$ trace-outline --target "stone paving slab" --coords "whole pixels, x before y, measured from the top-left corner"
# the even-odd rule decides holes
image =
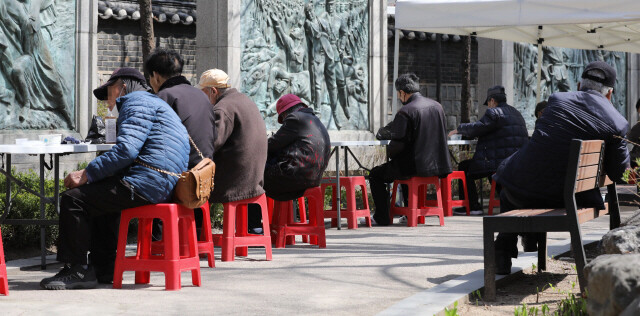
[[[444,227],[436,226],[436,219],[428,219],[426,224],[412,229],[400,224],[387,227],[360,228],[356,230],[327,229],[327,249],[322,249],[302,243],[282,249],[273,249],[273,261],[265,261],[264,248],[250,248],[248,258],[238,258],[233,262],[220,262],[220,248],[216,248],[216,268],[208,268],[205,258],[201,260],[202,274],[202,287],[192,287],[190,273],[182,273],[182,289],[178,291],[164,291],[164,275],[152,272],[151,285],[133,285],[133,272],[125,273],[123,289],[115,290],[105,284],[94,290],[54,291],[39,290],[39,281],[58,271],[55,267],[44,271],[8,268],[10,296],[0,298],[0,304],[3,314],[85,315],[89,313],[112,314],[165,314],[276,315],[304,314],[309,315],[372,315],[385,311],[405,299],[483,268],[482,235],[482,217],[455,216],[446,218]],[[609,220],[606,216],[583,225],[583,232],[606,229]],[[549,245],[567,239],[568,233],[549,233]],[[442,301],[442,308],[452,302]],[[428,311],[417,308],[417,314]],[[15,262],[9,262],[8,266],[15,266]]]

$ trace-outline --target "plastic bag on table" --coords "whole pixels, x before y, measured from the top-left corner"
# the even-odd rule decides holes
[[[104,121],[101,117],[94,115],[85,141],[89,141],[93,144],[101,144],[105,143],[106,139],[106,133]]]

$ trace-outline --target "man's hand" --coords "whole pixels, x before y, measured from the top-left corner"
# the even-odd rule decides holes
[[[64,186],[70,189],[78,187],[87,183],[89,181],[88,180],[85,169],[81,169],[83,170],[76,171],[69,173],[65,179],[64,180]]]
[[[458,133],[457,129],[452,130],[451,132],[449,132],[448,136],[451,137],[451,136],[456,134]]]

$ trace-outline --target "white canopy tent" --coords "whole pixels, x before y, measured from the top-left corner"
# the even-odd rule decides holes
[[[471,35],[495,39],[578,49],[598,49],[636,53],[640,53],[640,0],[397,0],[395,12],[395,29],[394,82],[397,77],[399,41],[399,29],[448,34]],[[393,98],[393,109],[395,113],[398,98]],[[542,54],[538,54],[540,67]]]

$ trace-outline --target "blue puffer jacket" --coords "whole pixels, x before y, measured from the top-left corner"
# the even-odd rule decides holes
[[[156,168],[176,173],[180,173],[187,170],[190,146],[187,132],[180,119],[167,103],[156,96],[146,92],[133,92],[116,99],[119,115],[117,122],[118,133],[116,143],[111,150],[97,157],[86,168],[87,176],[90,182],[96,182],[110,176],[121,175],[134,191],[153,203],[162,203],[170,200],[178,178],[173,176],[158,172],[134,163],[136,158]]]
[[[535,130],[530,141],[516,153],[507,159],[499,166],[494,179],[518,198],[529,200],[544,200],[559,206],[564,204],[563,195],[568,162],[569,147],[572,139],[589,140],[605,140],[605,152],[603,166],[608,176],[615,181],[620,181],[622,175],[629,163],[629,157],[626,141],[616,137],[624,137],[628,129],[628,123],[609,101],[597,91],[587,91],[554,93],[549,99],[548,105],[536,123]],[[581,193],[577,200],[578,205],[591,206],[603,203],[598,191]]]
[[[476,150],[470,165],[470,173],[480,175],[494,173],[501,162],[506,158],[510,156],[517,151],[528,142],[528,133],[524,119],[518,110],[506,103],[500,103],[496,108],[488,108],[483,116],[479,121],[472,123],[461,124],[457,129],[460,134],[470,138],[478,138],[478,142],[476,146]]]

